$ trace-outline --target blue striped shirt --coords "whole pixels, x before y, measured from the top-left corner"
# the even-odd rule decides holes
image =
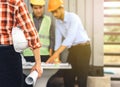
[[[65,11],[64,18],[64,20],[63,21],[58,19],[56,19],[56,30],[55,35],[56,35],[55,39],[56,37],[55,42],[55,50],[57,50],[61,45],[63,46],[67,46],[69,48],[74,45],[76,45],[80,43],[86,43],[84,42],[89,41],[88,35],[87,34],[83,26],[79,17],[79,16],[74,13],[69,12]]]

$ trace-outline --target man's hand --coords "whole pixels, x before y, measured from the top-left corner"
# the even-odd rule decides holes
[[[38,72],[38,78],[40,78],[41,77],[43,72],[43,67],[42,69],[41,64],[38,64],[34,63],[36,64],[32,67],[31,72],[35,70]]]
[[[56,52],[48,59],[46,63],[55,63],[55,59],[60,57],[58,56],[62,53],[60,52],[64,52],[62,51],[67,47],[65,46],[60,46]]]
[[[59,55],[56,51],[47,61],[46,63],[55,63],[55,59],[59,57]]]

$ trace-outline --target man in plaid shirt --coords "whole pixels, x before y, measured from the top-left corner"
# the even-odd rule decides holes
[[[32,68],[31,71],[36,70],[38,72],[39,78],[42,74],[41,65],[40,54],[39,50],[40,46],[39,38],[36,30],[35,27],[30,19],[28,11],[24,2],[22,1],[24,0],[0,0],[0,86],[3,87],[22,87],[22,68],[21,57],[19,53],[15,52],[14,48],[13,47],[12,34],[11,34],[13,26],[14,27],[19,26],[23,31],[25,36],[28,41],[28,44],[29,46],[33,51],[35,58],[35,64]]]

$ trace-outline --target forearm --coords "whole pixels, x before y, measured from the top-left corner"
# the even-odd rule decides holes
[[[40,52],[40,48],[35,48],[37,49],[33,49],[34,56],[35,58],[35,62],[36,64],[40,64],[41,63]]]
[[[49,54],[51,57],[53,53],[53,49],[50,48],[49,53]]]
[[[41,64],[40,53],[40,48],[36,48],[34,49],[33,50],[33,51],[35,59],[35,63],[33,67],[32,68],[31,72],[35,70],[38,72],[38,77],[42,77],[41,76],[43,72],[43,68],[42,70]]]
[[[65,50],[66,46],[61,46],[54,52],[56,53],[53,53],[58,55],[58,58],[60,54]]]

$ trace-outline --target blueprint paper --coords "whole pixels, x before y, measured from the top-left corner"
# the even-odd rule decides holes
[[[38,72],[36,71],[31,72],[26,78],[25,81],[28,85],[32,85],[33,84],[34,86],[38,77]]]

